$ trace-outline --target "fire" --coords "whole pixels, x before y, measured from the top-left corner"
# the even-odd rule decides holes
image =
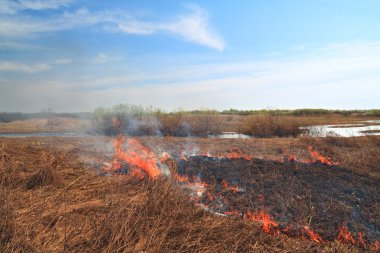
[[[148,174],[151,179],[157,179],[161,175],[161,171],[157,165],[157,159],[156,155],[147,148],[140,143],[135,139],[131,138],[126,141],[126,139],[124,136],[120,135],[114,142],[114,146],[116,150],[116,157],[122,161],[126,162],[130,165],[131,169],[130,174],[141,178],[144,177],[144,173]],[[123,144],[126,142],[128,149],[123,151]],[[118,165],[113,168],[120,168],[120,165]]]
[[[227,181],[223,179],[222,182],[223,185],[226,190],[229,190],[234,192],[235,193],[236,193],[240,190],[238,186],[230,186],[227,182]]]
[[[376,240],[371,244],[367,242],[366,241],[364,238],[364,233],[362,232],[358,232],[358,238],[359,239],[355,240],[351,233],[346,226],[345,227],[344,225],[339,228],[338,240],[341,240],[342,242],[349,243],[367,248],[368,248],[372,251],[376,251],[380,250],[380,242]]]
[[[241,158],[247,160],[252,160],[253,158],[253,156],[244,154],[240,149],[237,148],[229,150],[229,154],[228,152],[224,158],[233,159],[237,159]]]
[[[256,211],[255,213],[252,213],[249,209],[245,215],[244,213],[244,219],[249,220],[251,220],[255,222],[261,222],[262,224],[262,228],[264,232],[269,234],[271,230],[272,227],[278,227],[278,224],[274,221],[271,219],[270,215],[265,212],[262,208],[260,212]],[[273,233],[277,235],[279,234],[279,230],[278,229]]]
[[[351,233],[346,226],[341,226],[339,229],[338,240],[340,240],[347,243],[355,244],[356,242],[356,241],[351,234]]]
[[[158,160],[157,155],[134,138],[127,138],[121,135],[113,141],[116,154],[113,160],[106,166],[105,170],[110,171],[115,171],[123,168],[124,163],[127,163],[129,167],[129,175],[140,178],[144,178],[148,177],[153,180],[157,179],[162,173],[160,165],[164,163],[171,163],[175,166],[175,162],[169,153],[164,152]],[[191,190],[192,194],[190,199],[194,200],[195,204],[208,211],[215,213],[211,207],[201,202],[201,197],[204,193],[210,202],[221,202],[225,203],[218,193],[212,193],[211,189],[214,186],[202,181],[199,176],[180,175],[175,168],[169,169],[171,176],[178,184]],[[219,214],[225,216],[232,216],[241,217],[245,220],[261,223],[262,231],[269,234],[278,236],[281,233],[291,237],[293,228],[291,224],[282,229],[271,217],[262,207],[260,210],[252,211],[248,210],[244,213],[240,210],[230,210]],[[346,226],[340,226],[337,239],[343,242],[348,243],[376,251],[380,249],[380,244],[377,240],[371,244],[365,241],[363,232],[359,232],[356,240]],[[319,234],[315,232],[307,225],[296,230],[301,232],[302,238],[306,238],[317,243],[322,243],[327,242]],[[332,161],[332,159],[321,155],[310,145],[308,149],[314,162],[319,162],[328,165],[337,165],[338,163]],[[235,159],[240,158],[248,160],[254,159],[253,157],[245,154],[238,149],[233,149],[222,158]],[[225,189],[234,193],[242,190],[239,186],[230,185],[224,178],[221,182]],[[297,160],[296,155],[290,155],[284,161],[293,162]],[[259,201],[263,203],[266,198],[260,193],[257,197]],[[180,159],[189,160],[185,153],[181,153]],[[211,155],[207,154],[208,158]]]
[[[308,146],[308,148],[307,148],[310,153],[310,154],[314,160],[313,162],[320,162],[320,163],[332,166],[332,165],[336,165],[340,164],[337,162],[333,162],[331,158],[325,157],[324,157],[317,152],[312,146]]]
[[[308,235],[310,240],[315,242],[320,243],[324,242],[323,238],[318,234],[311,230],[308,226],[304,226],[304,232]]]

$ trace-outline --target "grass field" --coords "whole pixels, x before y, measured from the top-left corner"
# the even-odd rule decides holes
[[[163,114],[133,115],[111,112],[107,112],[102,114],[96,114],[82,118],[72,117],[53,116],[35,119],[31,118],[20,120],[20,119],[7,122],[0,122],[0,133],[65,132],[75,132],[105,135],[116,135],[120,132],[120,128],[130,128],[129,134],[134,135],[145,135],[182,136],[204,137],[210,134],[218,134],[224,132],[237,132],[250,135],[257,137],[287,137],[296,136],[301,133],[298,128],[302,127],[315,125],[352,124],[363,124],[363,121],[374,120],[379,118],[370,115],[358,114],[347,115],[341,114],[313,115],[301,115],[297,116],[264,114],[243,115],[201,114],[182,113],[170,114]],[[115,120],[119,121],[119,125],[115,127]],[[379,123],[371,123],[371,125],[375,125]]]
[[[0,252],[362,252],[379,250],[380,230],[380,192],[380,137],[339,138],[335,137],[317,138],[307,137],[283,138],[219,139],[215,138],[142,136],[126,139],[119,148],[113,143],[115,137],[94,136],[79,138],[42,137],[20,138],[0,138]],[[159,169],[167,172],[154,177],[142,169],[145,165],[134,166],[131,157],[139,158],[143,148],[143,158],[137,161],[143,163],[154,159],[153,167],[160,163]],[[351,123],[363,119],[338,117],[323,119],[319,116],[308,123]],[[80,130],[84,125],[63,120],[55,129]],[[27,123],[13,122],[0,125],[0,129],[16,132],[19,126],[29,127]],[[222,116],[222,122],[236,122],[240,116]],[[265,211],[267,216],[254,216],[254,210]],[[40,131],[47,122],[35,121],[31,126],[41,123]]]

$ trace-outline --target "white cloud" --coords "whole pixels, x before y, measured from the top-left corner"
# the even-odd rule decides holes
[[[7,14],[14,14],[20,11],[27,10],[35,10],[37,11],[49,9],[57,9],[63,6],[67,6],[68,4],[72,2],[72,0],[17,0],[19,1],[13,0],[1,0],[0,3],[0,13]]]
[[[12,72],[31,73],[29,74],[41,72],[50,69],[50,65],[46,64],[39,64],[31,65],[19,63],[5,62],[0,62],[0,71],[8,72]]]
[[[213,48],[220,51],[223,51],[225,47],[223,39],[215,32],[212,29],[209,23],[207,14],[204,10],[199,7],[195,5],[191,7],[192,12],[188,14],[179,16],[178,21],[172,23],[160,25],[163,29],[178,35],[188,41]]]
[[[41,33],[75,29],[82,27],[103,24],[111,25],[115,28],[107,30],[117,31],[129,34],[140,35],[150,35],[158,33],[165,33],[174,35],[189,42],[209,47],[221,51],[225,49],[225,44],[222,38],[212,28],[206,11],[196,5],[190,5],[187,13],[175,16],[171,21],[146,21],[140,20],[124,11],[118,10],[95,12],[90,12],[87,8],[82,8],[74,12],[65,12],[63,15],[55,17],[44,17],[43,19],[32,16],[13,15],[9,17],[0,17],[0,35],[5,36],[21,36],[36,33]],[[51,2],[51,7],[53,7],[53,2],[60,6],[67,1],[56,1]],[[43,5],[36,5],[33,8],[42,8]],[[46,8],[50,5],[45,4]]]
[[[96,57],[91,60],[91,63],[94,64],[102,64],[115,61],[121,61],[123,58],[119,56],[110,56],[104,53],[100,52]]]
[[[223,51],[225,47],[225,44],[222,38],[217,33],[213,31],[209,23],[207,12],[195,4],[187,7],[190,9],[190,13],[177,16],[174,21],[168,22],[145,22],[134,20],[125,22],[121,22],[117,25],[122,32],[133,34],[146,35],[162,32],[170,33],[180,37],[187,41],[206,46],[215,49],[219,51]]]

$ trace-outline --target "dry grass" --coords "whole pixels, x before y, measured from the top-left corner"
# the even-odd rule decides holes
[[[157,118],[160,123],[159,130],[160,134],[164,136],[176,136],[183,137],[190,136],[205,137],[211,134],[218,134],[222,132],[222,117],[215,115],[187,115],[175,114],[173,115],[161,115]]]
[[[44,151],[42,155],[43,161],[43,162],[40,168],[36,172],[26,179],[25,185],[26,189],[33,189],[38,187],[47,185],[62,186],[63,182],[62,179],[58,173],[59,161],[59,159],[55,156],[51,154],[46,154]]]
[[[8,123],[0,123],[0,133],[21,133],[44,132],[83,132],[89,128],[90,124],[89,120],[84,120],[71,118],[59,117],[54,118],[44,119],[34,119],[13,121]]]
[[[83,155],[87,153],[77,141],[58,141],[53,147],[47,142],[40,145],[34,145],[29,142],[17,140],[8,140],[1,152],[2,157],[8,157],[0,162],[1,182],[8,180],[19,183],[9,184],[2,183],[0,188],[1,220],[1,251],[6,252],[361,252],[359,248],[338,242],[319,244],[302,239],[290,238],[284,236],[274,237],[261,232],[261,228],[255,224],[236,219],[216,216],[194,206],[187,196],[169,180],[162,178],[154,182],[137,180],[132,178],[118,177],[103,177],[94,172],[93,168],[87,168],[77,157],[78,151]],[[48,168],[55,176],[46,176],[44,182],[28,190],[23,183],[41,173],[35,173],[41,168]],[[49,155],[49,159],[41,159],[44,153]],[[8,174],[3,171],[10,171],[9,167],[13,167],[12,173]]]
[[[15,227],[15,223],[13,211],[10,203],[8,194],[6,194],[6,189],[1,189],[0,194],[0,206],[2,207],[0,210],[0,251],[2,251],[1,249],[11,240],[14,234]]]
[[[239,116],[239,120],[235,122],[235,131],[257,137],[294,137],[303,132],[298,128],[301,127],[316,125],[353,124],[362,123],[364,121],[378,118],[365,117],[358,115],[353,115],[347,116],[335,114],[321,115],[303,115],[297,116],[275,115],[266,114],[268,115],[259,115]]]
[[[300,140],[307,145],[312,145],[323,154],[330,157],[339,162],[342,167],[353,169],[357,173],[375,178],[380,180],[380,138],[376,136],[352,137],[348,138],[331,136],[324,138],[317,138],[305,137]]]
[[[275,116],[266,115],[264,116],[249,116],[242,120],[239,126],[238,132],[249,135],[257,137],[295,137],[299,135],[303,131],[299,128],[302,126],[299,120],[295,117]]]

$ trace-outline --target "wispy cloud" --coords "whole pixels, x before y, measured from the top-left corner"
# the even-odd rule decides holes
[[[147,35],[162,32],[171,33],[182,38],[187,41],[206,46],[221,51],[225,49],[225,44],[221,36],[216,33],[211,27],[208,17],[207,12],[198,6],[196,5],[188,5],[187,7],[190,11],[189,13],[178,15],[173,22],[145,22],[134,20],[125,22],[121,22],[117,25],[121,31],[132,34]]]
[[[90,61],[93,64],[103,64],[116,61],[121,61],[123,58],[119,56],[110,56],[104,53],[100,52],[97,56]]]
[[[138,18],[125,11],[119,10],[109,10],[96,12],[92,12],[85,8],[72,12],[66,12],[62,15],[54,17],[50,17],[38,18],[34,16],[16,15],[4,16],[0,17],[0,35],[7,36],[21,36],[36,33],[41,33],[75,29],[82,27],[106,24],[111,25],[113,31],[117,31],[128,34],[139,35],[151,35],[159,33],[170,34],[174,35],[186,41],[215,49],[219,51],[223,51],[225,47],[225,43],[221,36],[213,29],[209,21],[207,11],[196,5],[186,5],[187,12],[182,14],[173,16],[170,21],[146,21]],[[40,2],[23,6],[28,6],[35,9],[39,8],[58,7],[68,3],[70,1],[57,1],[42,2]],[[18,11],[9,11],[8,13],[14,14]],[[9,7],[3,7],[3,13],[7,11],[4,10]]]
[[[53,62],[53,63],[57,65],[63,65],[72,63],[72,59],[58,59]]]
[[[87,9],[83,8],[73,13],[66,13],[64,17],[68,18],[78,24],[86,24],[88,25],[100,23],[110,23],[116,26],[116,31],[120,31],[124,33],[138,35],[151,35],[159,33],[167,33],[175,35],[187,41],[209,47],[221,51],[223,51],[225,47],[225,43],[221,36],[216,32],[215,32],[210,23],[207,11],[197,5],[193,4],[191,5],[185,5],[188,12],[171,17],[171,21],[150,21],[140,20],[129,13],[118,10],[99,12],[91,12]]]
[[[30,44],[21,42],[13,41],[0,41],[0,49],[8,49],[25,50],[30,50],[41,49],[41,46],[36,45],[34,44]]]
[[[7,14],[14,14],[20,11],[27,10],[36,10],[41,11],[39,10],[53,9],[57,9],[63,6],[66,6],[74,0],[17,0],[19,1],[13,0],[1,0],[0,3],[0,13]]]
[[[380,106],[378,98],[380,78],[378,71],[380,67],[380,42],[357,42],[351,43],[331,44],[286,60],[257,61],[241,63],[231,63],[198,65],[149,72],[115,76],[92,77],[69,80],[65,82],[44,82],[36,84],[33,88],[27,88],[23,85],[17,89],[13,87],[9,89],[21,96],[37,110],[44,107],[44,102],[56,110],[90,110],[98,106],[108,106],[127,101],[134,104],[153,105],[169,109],[180,107],[188,109],[195,109],[201,107],[210,107],[221,109],[233,107],[242,109],[263,108],[293,108],[321,106],[327,108],[353,109],[357,106],[361,108],[375,108]],[[49,101],[39,98],[42,89],[48,95]],[[15,103],[14,110],[19,109]],[[0,106],[4,103],[0,100]]]
[[[27,73],[31,74],[41,72],[50,69],[50,65],[46,64],[37,64],[31,65],[20,63],[4,62],[0,62],[0,71],[9,72],[14,72]]]

